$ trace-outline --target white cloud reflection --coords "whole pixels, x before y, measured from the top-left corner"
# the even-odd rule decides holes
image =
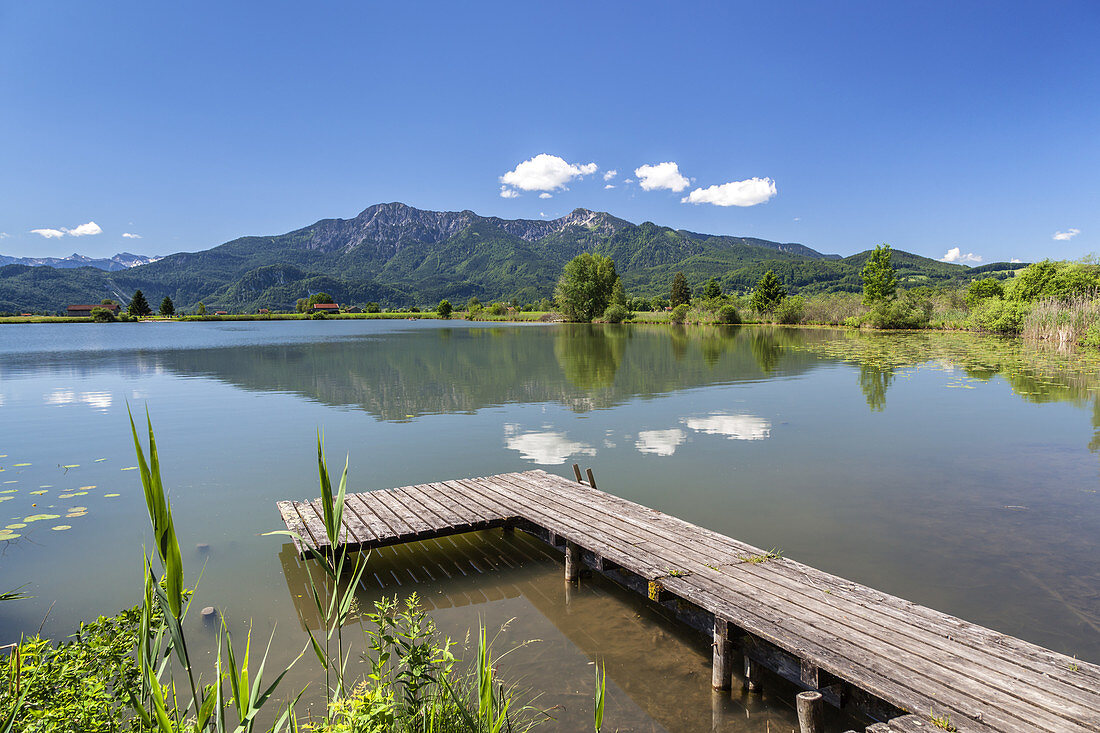
[[[43,396],[47,405],[60,406],[70,404],[85,404],[97,410],[104,412],[108,411],[114,401],[112,393],[103,391],[83,392],[77,392],[70,390],[56,390]]]
[[[678,447],[685,442],[687,435],[683,430],[676,428],[672,429],[662,430],[639,431],[635,444],[636,449],[641,452],[661,456],[672,456]]]
[[[577,455],[595,456],[597,452],[595,448],[588,444],[568,439],[564,433],[553,431],[522,431],[517,424],[504,424],[505,446],[509,449],[519,452],[523,459],[541,465],[560,465],[565,463],[570,456]]]
[[[698,418],[686,418],[682,421],[689,429],[706,434],[723,435],[732,440],[762,440],[770,437],[771,422],[766,419],[749,415],[743,415],[714,413],[706,417]]]

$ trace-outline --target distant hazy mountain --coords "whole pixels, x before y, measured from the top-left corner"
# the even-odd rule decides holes
[[[67,303],[128,296],[140,287],[152,303],[168,294],[179,308],[190,308],[199,302],[233,311],[292,308],[296,299],[323,290],[342,303],[433,304],[445,296],[458,304],[475,295],[484,301],[516,298],[527,303],[550,295],[564,264],[580,252],[593,251],[613,257],[628,294],[650,296],[667,293],[672,276],[682,270],[695,287],[716,276],[726,290],[749,290],[767,268],[776,271],[793,291],[859,290],[860,254],[849,258],[823,254],[802,244],[689,232],[647,222],[637,225],[606,213],[580,209],[555,220],[511,220],[480,216],[471,211],[443,212],[421,210],[399,203],[373,205],[352,219],[327,219],[283,235],[243,237],[205,251],[174,254],[150,263],[115,271],[83,269],[55,270],[12,265],[0,268],[0,310],[63,309]],[[903,282],[914,280],[927,284],[963,277],[966,268],[899,252],[895,256]]]
[[[26,257],[19,258],[4,255],[0,255],[0,266],[13,264],[31,266],[47,266],[57,268],[68,268],[91,267],[107,271],[117,271],[157,261],[161,257],[141,255],[124,252],[108,258],[93,258],[75,253],[65,258],[45,257],[40,258]]]

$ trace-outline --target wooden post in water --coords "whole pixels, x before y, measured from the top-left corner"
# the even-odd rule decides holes
[[[580,547],[571,541],[567,541],[565,551],[565,580],[571,582],[579,578],[581,567],[581,558]]]
[[[750,692],[758,692],[760,689],[759,673],[757,665],[746,653],[743,658],[743,676],[745,689]]]
[[[597,487],[594,479],[594,475],[592,469],[588,468],[586,472],[588,479],[589,484],[591,488],[596,489]]]
[[[579,483],[583,483],[583,479],[579,464],[574,463],[573,468],[577,482]]]
[[[733,659],[733,645],[728,632],[728,621],[715,616],[713,634],[712,686],[715,690],[728,690],[731,686]]]
[[[823,716],[823,702],[822,693],[815,691],[805,691],[798,694],[796,700],[797,713],[799,721],[800,733],[823,733],[824,729]]]

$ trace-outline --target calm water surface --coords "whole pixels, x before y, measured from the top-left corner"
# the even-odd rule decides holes
[[[846,577],[1087,660],[1100,662],[1100,420],[1098,363],[1079,354],[1059,355],[989,338],[949,334],[861,335],[829,330],[538,326],[425,322],[292,322],[8,326],[0,332],[0,524],[1,591],[25,584],[34,600],[0,605],[0,643],[37,630],[63,637],[83,619],[139,602],[142,546],[149,538],[125,407],[151,411],[191,581],[206,564],[196,603],[218,606],[233,629],[277,630],[277,657],[295,656],[313,619],[304,601],[304,572],[286,543],[261,533],[281,527],[274,501],[317,495],[314,442],[323,429],[331,463],[350,455],[350,487],[363,490],[539,467],[567,476],[574,461],[594,468],[601,488]],[[363,605],[384,594],[419,593],[442,630],[460,640],[480,619],[500,631],[499,648],[527,642],[505,665],[510,676],[545,691],[537,705],[552,709],[562,731],[589,725],[593,659],[608,662],[610,724],[623,730],[697,731],[720,717],[732,730],[790,729],[792,690],[776,683],[762,696],[714,695],[709,690],[709,641],[670,623],[640,600],[597,578],[569,590],[561,581],[561,561],[537,542],[498,531],[377,552]],[[295,671],[302,683],[314,674],[304,661]]]

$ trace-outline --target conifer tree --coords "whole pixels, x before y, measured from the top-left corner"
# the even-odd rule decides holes
[[[769,313],[787,297],[787,293],[782,283],[772,270],[768,270],[763,277],[759,280],[750,300],[750,306],[759,313]]]
[[[690,304],[691,294],[685,277],[682,272],[677,272],[672,282],[670,297],[670,305],[674,308],[682,304]]]
[[[174,305],[169,296],[165,296],[160,305],[159,310],[159,315],[169,317],[174,316]]]
[[[151,315],[152,311],[150,306],[145,297],[142,291],[138,288],[135,292],[128,307],[128,313],[132,316],[146,316]]]

